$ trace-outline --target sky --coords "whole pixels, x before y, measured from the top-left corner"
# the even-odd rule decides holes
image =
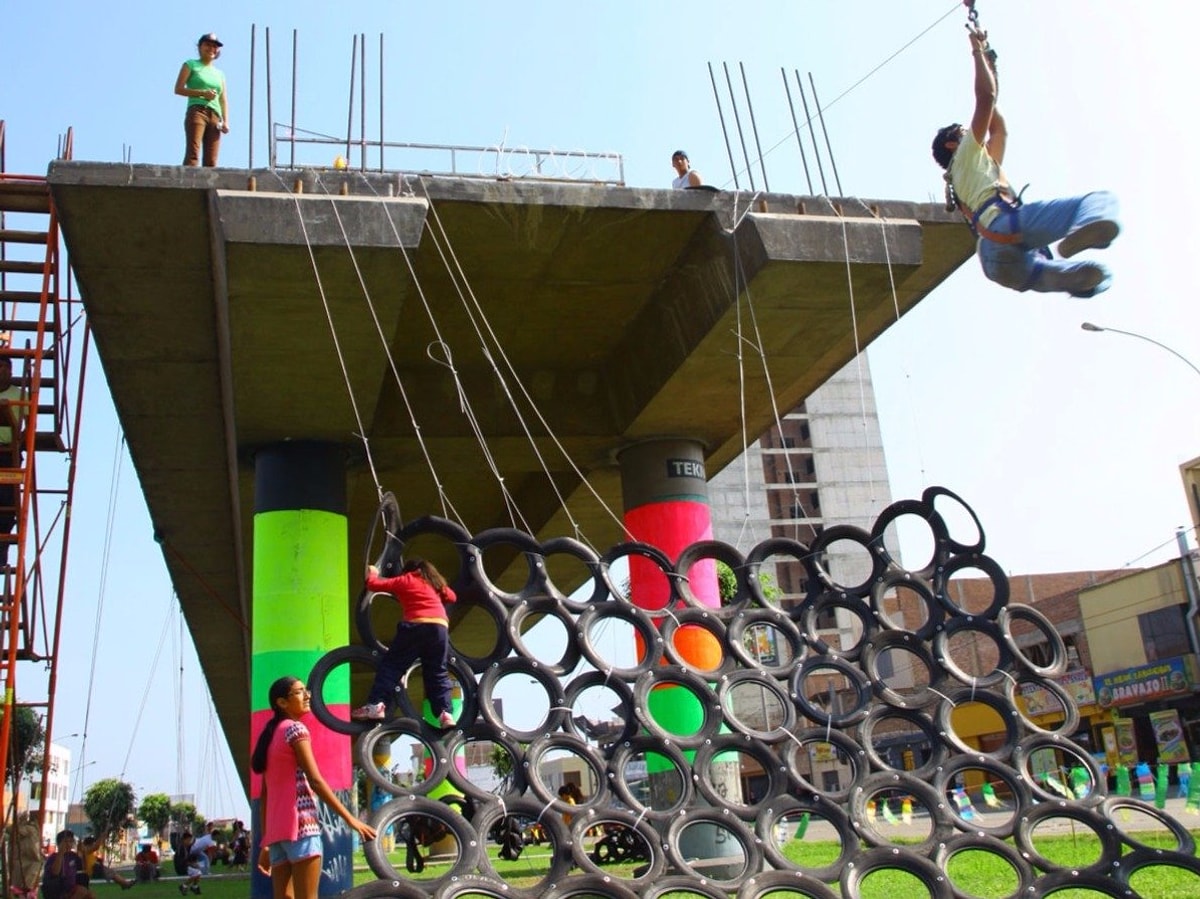
[[[777,192],[809,193],[779,70],[800,76],[816,85],[844,197],[941,202],[942,180],[928,148],[938,126],[970,119],[972,95],[965,8],[949,0],[895,0],[863,4],[810,0],[666,3],[620,0],[584,9],[534,0],[520,4],[358,2],[354,5],[215,0],[197,8],[134,0],[112,8],[62,0],[51,7],[15,3],[0,29],[0,118],[7,120],[7,170],[42,173],[66,126],[74,126],[76,159],[174,165],[181,159],[183,100],[172,95],[173,80],[202,32],[216,31],[222,39],[232,121],[220,160],[238,168],[249,163],[250,26],[257,25],[254,165],[267,160],[263,30],[272,30],[272,111],[279,122],[289,115],[292,29],[298,31],[297,125],[334,136],[346,132],[352,36],[367,34],[367,135],[378,134],[379,34],[384,34],[386,137],[396,141],[619,152],[631,187],[669,187],[671,151],[683,147],[707,183],[735,189],[707,65],[730,64],[750,154],[757,157],[738,67],[744,65],[764,160],[754,179]],[[967,499],[984,523],[990,554],[1012,574],[1156,564],[1176,555],[1175,531],[1191,520],[1177,467],[1200,454],[1200,375],[1166,350],[1138,337],[1081,331],[1084,320],[1140,334],[1200,363],[1194,209],[1200,201],[1197,169],[1174,161],[1190,147],[1187,111],[1194,107],[1191,32],[1180,24],[1184,3],[1092,0],[1085,9],[1066,0],[977,0],[979,16],[999,54],[1001,95],[1010,133],[1005,169],[1031,200],[1109,189],[1121,198],[1123,233],[1103,257],[1116,274],[1113,289],[1093,300],[1007,291],[986,281],[972,260],[873,343],[869,352],[893,498],[916,497],[927,484],[943,484]],[[248,807],[210,717],[210,706],[188,637],[180,634],[171,590],[100,370],[94,366],[86,400],[56,726],[62,741],[95,776],[121,776],[145,792],[194,793],[203,813],[245,815]],[[838,194],[823,141],[828,193]],[[729,95],[721,82],[722,109],[732,129]]]

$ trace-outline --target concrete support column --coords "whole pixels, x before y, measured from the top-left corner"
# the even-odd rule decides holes
[[[306,681],[316,661],[328,651],[349,643],[347,532],[344,452],[340,446],[320,442],[290,441],[263,448],[255,456],[255,510],[253,532],[252,651],[251,674],[252,745],[272,714],[267,696],[271,682],[287,674]],[[312,749],[321,774],[349,807],[353,787],[350,739],[330,731],[309,714],[304,722],[312,734]],[[323,863],[319,894],[331,897],[352,887],[353,834],[340,818],[330,812],[322,821]],[[344,667],[325,681],[325,701],[333,713],[349,717],[349,671]],[[257,859],[261,834],[258,808],[262,779],[252,775],[251,793],[255,843],[252,859]],[[253,899],[268,899],[272,894],[270,879],[255,871],[250,889]]]
[[[711,515],[702,446],[694,440],[679,438],[650,441],[630,446],[619,454],[626,528],[634,539],[654,545],[674,561],[693,542],[712,539]],[[704,711],[681,687],[661,686],[652,691],[648,701],[650,715],[669,732],[686,735],[699,731]],[[659,610],[667,603],[669,587],[652,562],[638,557],[630,557],[630,600],[639,607]],[[719,660],[724,650],[707,630],[680,628],[674,644],[682,656],[699,669],[707,669],[713,659]],[[683,834],[684,853],[699,858],[717,859],[728,854],[714,828],[697,824]],[[720,599],[715,560],[701,560],[688,571],[690,588],[699,601],[711,607],[719,607]],[[740,774],[737,764],[717,760],[710,775],[725,796],[740,796]],[[651,791],[671,789],[659,772],[648,770]]]

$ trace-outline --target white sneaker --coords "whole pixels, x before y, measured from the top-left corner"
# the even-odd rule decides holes
[[[350,716],[352,720],[359,721],[367,720],[372,721],[383,720],[386,716],[386,706],[382,701],[377,703],[368,703],[352,710]]]

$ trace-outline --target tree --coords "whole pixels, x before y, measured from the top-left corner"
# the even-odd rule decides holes
[[[113,832],[124,827],[128,819],[133,815],[136,805],[133,787],[129,784],[113,778],[107,778],[96,782],[87,789],[84,796],[84,809],[95,830],[96,836],[103,841]]]
[[[172,815],[172,806],[169,798],[166,794],[158,793],[145,796],[138,809],[138,815],[155,834],[161,834],[171,821]]]
[[[736,575],[732,568],[718,559],[716,563],[719,589],[719,594],[722,604],[730,602],[737,593],[738,587]],[[768,600],[778,599],[782,593],[769,574],[759,571],[758,578],[762,591],[763,597]]]
[[[41,719],[29,706],[14,704],[13,711],[12,745],[8,761],[8,778],[17,786],[23,774],[32,774],[42,768],[45,734]]]
[[[196,808],[192,803],[186,802],[181,802],[171,806],[172,817],[177,823],[181,829],[194,831],[195,824],[201,818]]]

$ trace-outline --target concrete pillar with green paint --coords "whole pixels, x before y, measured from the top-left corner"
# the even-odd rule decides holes
[[[345,469],[344,450],[336,445],[310,441],[287,441],[260,449],[255,455],[255,507],[253,537],[251,695],[252,745],[272,713],[267,700],[270,683],[287,674],[306,681],[316,661],[329,650],[349,643],[349,613]],[[331,897],[352,887],[353,833],[338,816],[322,811],[323,866],[318,894]],[[325,728],[310,714],[303,719],[312,736],[313,754],[323,777],[348,805],[353,784],[350,740]],[[349,718],[349,669],[344,665],[325,680],[323,700],[335,715]],[[268,899],[272,894],[270,879],[255,871],[250,889],[253,899]],[[251,795],[257,848],[261,778],[252,775]]]

